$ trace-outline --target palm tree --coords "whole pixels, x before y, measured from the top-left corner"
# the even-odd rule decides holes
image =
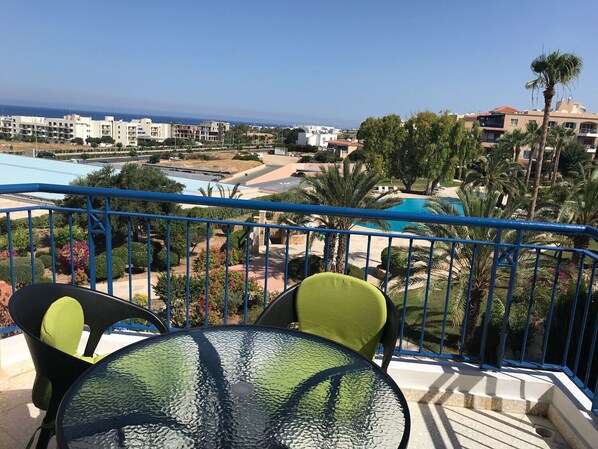
[[[455,243],[453,265],[452,281],[460,286],[460,294],[454,304],[453,316],[457,322],[463,321],[466,328],[464,341],[465,347],[473,349],[472,344],[475,330],[480,316],[482,304],[487,297],[490,286],[494,261],[494,245]],[[405,231],[422,236],[450,239],[448,241],[436,241],[434,248],[436,276],[447,278],[449,273],[445,268],[450,265],[453,242],[473,241],[482,242],[494,242],[497,237],[497,229],[488,227],[462,226],[429,223],[406,226]],[[504,209],[496,208],[499,192],[491,192],[482,196],[476,194],[472,189],[459,189],[458,195],[463,207],[463,216],[499,219],[510,219],[516,207],[515,203]],[[444,199],[429,199],[426,207],[430,213],[442,215],[460,215],[454,204]],[[429,253],[428,247],[414,247],[413,257],[414,265],[426,270]],[[514,241],[515,231],[502,231],[502,242]],[[505,282],[499,269],[497,281],[498,285]],[[471,274],[471,287],[469,285]]]
[[[544,103],[544,109],[543,120],[541,128],[541,136],[537,159],[536,168],[528,214],[528,220],[533,220],[535,212],[539,186],[541,178],[542,167],[548,129],[548,123],[552,100],[556,92],[556,86],[559,84],[566,86],[578,78],[581,72],[582,66],[582,59],[573,53],[562,53],[556,51],[547,55],[543,54],[532,61],[531,66],[532,71],[537,75],[537,78],[526,83],[526,87],[535,91],[543,89]]]
[[[224,187],[220,184],[216,184],[219,194],[220,198],[227,198],[236,199],[241,198],[242,194],[239,189],[240,183],[238,183],[233,186],[232,190],[230,187]],[[214,193],[214,186],[209,182],[205,190],[202,186],[198,189],[202,196],[212,197]]]
[[[505,195],[507,198],[507,204],[510,206],[515,198],[523,193],[525,188],[522,179],[522,168],[520,164],[511,160],[502,153],[493,149],[488,155],[480,156],[474,167],[467,172],[462,186],[483,187],[488,194],[498,193],[496,206],[501,208]]]
[[[574,138],[576,134],[573,129],[562,126],[555,126],[550,128],[550,132],[553,136],[555,152],[553,162],[553,166],[551,180],[551,187],[555,187],[556,179],[561,152],[564,146]]]
[[[360,161],[354,163],[352,169],[349,159],[344,159],[341,166],[335,164],[326,168],[322,167],[320,172],[317,176],[304,178],[301,182],[312,188],[301,191],[302,196],[311,204],[360,209],[369,209],[382,210],[401,204],[402,200],[397,197],[386,197],[389,192],[372,195],[371,191],[380,180],[380,175],[374,171],[364,170],[364,164]],[[319,215],[312,217],[320,227],[330,229],[349,230],[356,224],[368,222],[387,230],[389,226],[385,220],[365,219],[359,219],[352,217],[342,217],[330,215]],[[338,272],[344,272],[347,247],[347,234],[340,234],[334,269]],[[329,263],[327,270],[332,269],[332,262],[334,258],[337,234],[330,234],[328,247]]]
[[[525,176],[525,184],[527,185],[529,182],[531,174],[532,162],[537,150],[541,136],[541,129],[535,121],[529,121],[526,126],[526,135],[527,139],[526,143],[530,144],[530,150]]]
[[[529,136],[526,133],[519,129],[515,129],[512,133],[507,132],[502,135],[499,142],[503,143],[512,149],[513,153],[512,160],[516,162],[521,159],[521,155],[522,147],[528,143]]]
[[[580,171],[582,178],[576,186],[570,200],[565,202],[562,206],[557,217],[559,222],[588,225],[594,227],[598,227],[598,168],[594,168],[590,173],[586,173],[586,170],[580,165]],[[589,237],[584,235],[576,235],[572,237],[574,249],[587,249],[589,245]]]

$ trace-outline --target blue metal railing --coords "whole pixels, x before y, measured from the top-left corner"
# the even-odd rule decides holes
[[[598,230],[589,226],[356,209],[123,190],[40,184],[0,185],[0,194],[27,194],[41,192],[81,197],[79,207],[39,206],[0,209],[0,246],[6,260],[0,260],[0,277],[12,291],[25,283],[50,282],[82,283],[136,301],[161,314],[171,328],[224,323],[251,322],[277,293],[315,271],[332,269],[363,278],[387,291],[399,309],[401,319],[396,354],[473,361],[483,368],[499,369],[505,365],[564,371],[593,401],[594,411],[598,410],[596,344],[598,329],[598,294],[595,287],[598,256],[590,250],[567,247],[562,237],[581,236],[598,239]],[[360,228],[341,230],[242,220],[256,212],[353,217],[360,220],[369,219],[474,227],[492,230],[478,239],[409,234]],[[162,215],[115,209],[118,200],[159,203],[174,203],[202,207],[190,215],[180,208],[176,214]],[[208,206],[227,211],[225,219],[199,218]],[[0,323],[0,336],[17,330],[6,320]],[[121,326],[143,330],[143,324],[128,322]],[[347,252],[337,254],[341,239]],[[393,253],[401,254],[397,266]]]

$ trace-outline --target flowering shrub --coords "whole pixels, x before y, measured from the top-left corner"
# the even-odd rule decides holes
[[[12,294],[12,286],[4,281],[0,281],[0,329],[10,326],[14,324],[8,310],[8,302]]]
[[[89,248],[87,244],[83,242],[73,242],[73,264],[76,271],[83,268],[89,259]],[[58,256],[61,263],[66,271],[70,271],[71,265],[71,250],[70,245],[71,244],[67,243],[60,248]]]
[[[223,322],[225,301],[226,272],[224,267],[210,269],[209,285],[208,324],[219,324]],[[189,276],[190,316],[190,325],[195,326],[205,325],[206,277],[204,273]],[[172,325],[176,327],[184,327],[186,320],[186,291],[187,277],[183,275],[170,275],[170,304]],[[245,274],[240,272],[228,272],[228,319],[233,322],[237,314],[242,315],[244,311],[245,289]],[[263,299],[264,292],[254,278],[248,278],[248,307],[250,307]],[[153,289],[162,301],[166,302],[168,298],[167,290],[166,273],[158,275],[158,280]]]
[[[10,258],[11,258],[11,254],[9,250],[4,250],[0,251],[0,260],[6,260]],[[16,257],[17,255],[16,251],[14,249],[12,252],[12,257]]]
[[[226,250],[224,249],[212,248],[209,256],[210,270],[226,266]],[[196,272],[201,272],[206,270],[206,253],[204,249],[193,262],[193,270]],[[229,250],[229,266],[240,264],[242,259],[241,251],[238,249],[230,247]]]
[[[82,268],[77,268],[74,274],[75,284],[79,286],[85,285],[89,284],[89,279],[84,269]]]

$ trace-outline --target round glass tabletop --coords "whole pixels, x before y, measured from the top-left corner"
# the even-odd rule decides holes
[[[402,393],[390,377],[370,361],[343,347],[327,340],[296,331],[255,326],[226,326],[195,329],[161,335],[127,347],[107,357],[84,373],[64,397],[57,418],[57,438],[61,448],[131,448],[136,447],[191,448],[405,448],[409,435],[409,411]]]

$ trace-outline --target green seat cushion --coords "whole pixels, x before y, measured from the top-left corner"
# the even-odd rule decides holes
[[[70,355],[75,355],[81,338],[84,326],[84,317],[83,310],[79,302],[71,297],[65,296],[53,302],[46,312],[42,321],[40,336],[43,342]]]
[[[341,344],[353,350],[370,359],[374,357],[387,319],[386,301],[383,293],[370,283],[345,275],[333,273],[321,273],[309,277],[303,280],[298,289],[296,299],[296,310],[300,329],[305,332],[323,337]]]

